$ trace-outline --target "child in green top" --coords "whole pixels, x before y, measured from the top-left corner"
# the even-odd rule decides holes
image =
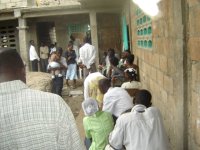
[[[89,148],[89,150],[104,150],[106,145],[108,144],[108,139],[109,133],[113,130],[114,124],[113,119],[111,114],[107,112],[99,111],[98,105],[96,100],[92,99],[93,98],[89,98],[84,101],[83,100],[82,107],[84,112],[86,116],[83,119],[83,124],[85,131],[86,136],[86,140],[91,139],[92,142],[91,145],[87,145],[85,146]]]

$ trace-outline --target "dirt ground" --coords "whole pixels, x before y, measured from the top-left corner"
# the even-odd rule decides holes
[[[76,120],[77,125],[81,138],[84,139],[85,135],[84,136],[84,131],[83,127],[82,120],[84,116],[84,113],[83,113],[81,104],[83,100],[83,80],[79,79],[78,81],[77,79],[77,87],[74,89],[73,89],[69,87],[68,88],[66,84],[64,84],[62,95],[63,95],[63,98],[67,103],[71,109],[73,113]],[[72,84],[71,82],[70,84]]]

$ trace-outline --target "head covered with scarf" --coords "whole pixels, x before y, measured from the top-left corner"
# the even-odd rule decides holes
[[[137,76],[137,72],[136,69],[132,68],[128,68],[124,70],[125,74],[126,77],[131,81],[136,80]]]
[[[92,116],[93,115],[99,110],[97,101],[96,100],[92,98],[89,98],[85,100],[82,102],[82,108],[84,112],[85,115],[88,116]]]

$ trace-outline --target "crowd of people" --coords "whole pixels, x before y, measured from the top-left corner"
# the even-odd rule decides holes
[[[169,149],[168,141],[162,120],[161,114],[158,108],[152,106],[152,95],[148,90],[142,89],[142,85],[139,81],[139,70],[138,66],[134,64],[134,55],[127,50],[122,53],[121,58],[116,54],[114,49],[109,49],[105,52],[98,66],[98,72],[95,64],[96,58],[96,53],[95,48],[90,42],[86,37],[83,44],[78,51],[74,48],[73,41],[69,42],[63,54],[63,48],[51,44],[50,49],[42,43],[40,49],[40,58],[38,55],[35,48],[33,39],[30,42],[30,49],[29,54],[33,72],[38,70],[38,62],[41,61],[41,71],[48,72],[51,74],[53,83],[52,94],[29,89],[26,85],[25,66],[20,56],[15,50],[8,48],[0,48],[0,99],[1,117],[0,123],[2,134],[0,134],[0,149],[43,149],[96,150],[167,150]],[[70,109],[62,98],[63,78],[65,77],[68,87],[70,79],[73,83],[72,88],[76,88],[77,72],[77,66],[83,70],[84,86],[84,99],[82,103],[82,108],[84,112],[83,124],[85,132],[85,146],[80,138],[74,118]],[[129,90],[134,90],[134,94],[130,94]]]
[[[84,100],[82,104],[82,107],[86,116],[83,120],[83,123],[86,135],[85,144],[87,149],[92,150],[104,150],[102,149],[111,150],[125,150],[123,149],[132,150],[168,150],[169,147],[160,112],[156,107],[151,106],[151,94],[148,90],[142,89],[142,85],[139,81],[139,70],[138,66],[134,64],[134,55],[128,51],[124,51],[120,60],[113,49],[108,49],[108,51],[104,53],[103,57],[99,66],[99,72],[90,73],[84,81]],[[129,93],[132,89],[134,93]]]
[[[96,57],[96,52],[94,46],[90,44],[90,39],[89,37],[85,37],[83,41],[82,46],[81,45],[79,50],[78,46],[74,44],[74,40],[75,40],[73,36],[70,36],[70,40],[66,47],[66,50],[62,51],[64,50],[60,47],[58,47],[54,44],[52,44],[48,47],[45,43],[42,42],[40,46],[39,51],[40,55],[38,55],[37,50],[36,50],[34,41],[32,39],[30,42],[29,56],[31,64],[31,71],[38,71],[40,65],[40,71],[44,72],[48,72],[51,74],[53,85],[52,89],[52,93],[58,94],[58,95],[62,96],[63,80],[65,77],[66,81],[66,85],[74,89],[76,88],[76,81],[78,77],[78,72],[79,74],[78,68],[82,69],[81,76],[83,73],[83,78],[85,79],[88,74],[96,71],[96,63],[95,65]],[[72,86],[69,84],[69,80],[73,82]]]

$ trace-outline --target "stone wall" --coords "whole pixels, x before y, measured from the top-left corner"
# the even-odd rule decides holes
[[[27,0],[0,0],[0,10],[3,9],[13,8],[26,7],[28,3],[27,4]]]
[[[103,54],[103,52],[108,50],[110,48],[114,48],[116,52],[116,53],[120,55],[122,47],[121,46],[121,33],[120,20],[120,16],[119,14],[111,13],[99,13],[98,15],[97,13],[97,18],[98,32],[98,36],[99,54],[99,58],[102,58]]]
[[[181,4],[181,0],[162,0],[159,4],[160,13],[157,18],[152,18],[152,37],[153,45],[152,49],[146,49],[137,47],[137,42],[138,38],[136,24],[136,5],[132,4],[130,8],[131,9],[132,41],[132,45],[133,53],[136,55],[137,63],[139,66],[140,73],[140,77],[143,87],[151,91],[153,98],[153,105],[160,109],[164,120],[164,123],[170,143],[170,149],[175,150],[180,150],[184,149],[184,126],[185,128],[184,119],[184,113],[185,101],[184,97],[183,64],[183,32],[182,19]]]
[[[26,7],[41,7],[58,6],[71,5],[71,6],[75,5],[79,5],[81,4],[77,1],[79,0],[0,0],[0,10],[3,9],[17,8]]]
[[[188,109],[189,122],[188,126],[189,128],[188,132],[189,136],[189,148],[192,150],[200,150],[200,25],[199,20],[200,6],[200,2],[196,0],[187,0],[189,8],[188,12],[189,12],[188,16],[189,16],[188,30],[190,34],[188,34],[188,55],[189,53],[188,62],[188,66],[191,68],[188,70],[189,82],[188,91],[189,95],[188,104],[189,108]]]

